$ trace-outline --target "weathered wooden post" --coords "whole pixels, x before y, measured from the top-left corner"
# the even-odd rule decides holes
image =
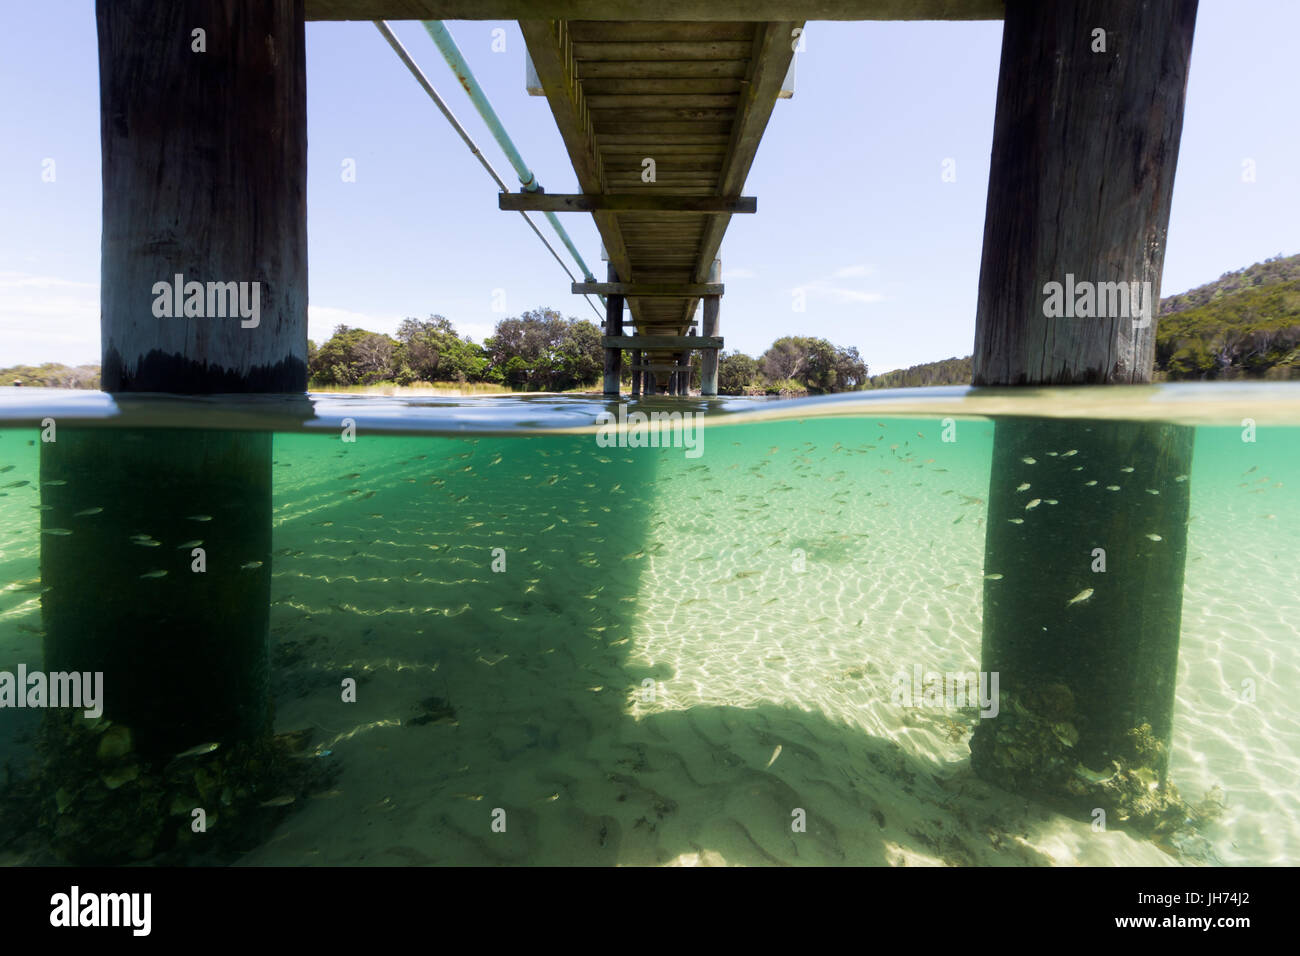
[[[272,721],[269,658],[271,437],[268,433],[189,430],[67,428],[42,447],[42,556],[44,651],[49,670],[102,671],[109,749],[75,719],[50,734],[47,778],[79,796],[60,814],[56,836],[61,851],[73,859],[109,862],[146,857],[188,832],[188,816],[178,824],[170,800],[189,801],[195,786],[179,781],[168,761],[183,749],[212,744],[204,772],[236,782],[242,765],[270,770]],[[102,388],[114,392],[224,393],[256,392],[302,393],[306,386],[306,135],[303,0],[99,0],[96,7],[101,85],[103,224],[101,276]],[[243,796],[223,805],[218,794],[193,793],[234,840],[250,817]]]
[[[974,385],[1128,383],[1150,381],[1154,352],[1155,322],[1197,4],[1196,0],[1153,0],[1138,5],[1124,0],[1008,0],[1004,26],[978,300],[974,360]],[[1062,296],[1054,300],[1047,284],[1059,283]]]
[[[97,7],[100,70],[103,207],[101,286],[103,390],[199,393],[305,391],[307,286],[305,58],[303,0],[199,0],[162,4],[141,0],[99,0]]]
[[[1114,821],[1154,830],[1179,820],[1178,796],[1165,784],[1179,631],[1192,441],[1189,429],[1169,425],[1003,418],[996,424],[986,540],[982,670],[1000,673],[999,715],[979,721],[970,747],[976,773],[1011,790],[1031,792],[1086,816],[1099,807]],[[1145,382],[1151,378],[1156,311],[1197,0],[1061,0],[1051,3],[1007,0],[977,315],[974,381],[989,386]]]
[[[719,349],[703,349],[701,356],[701,396],[716,396],[718,392],[718,371]],[[701,334],[706,337],[719,336],[720,322],[720,296],[716,295],[703,296]],[[721,283],[720,259],[715,259],[710,271],[708,281],[712,283]]]
[[[632,352],[632,363],[634,367],[632,371],[631,382],[631,392],[632,396],[637,397],[641,396],[642,384],[642,369],[635,367],[643,364],[643,353],[641,349],[634,349]]]
[[[621,389],[621,370],[622,352],[621,347],[607,347],[604,351],[604,379],[603,392],[605,396],[619,396]],[[623,336],[623,319],[624,295],[611,293],[606,295],[606,324],[605,335],[610,336]],[[618,284],[619,280],[612,264],[607,269],[607,282]]]

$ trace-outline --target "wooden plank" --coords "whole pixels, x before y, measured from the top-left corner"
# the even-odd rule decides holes
[[[680,371],[684,368],[689,368],[689,364],[640,363],[638,364],[629,364],[627,367],[634,371],[671,372],[676,372]]]
[[[628,283],[576,283],[572,284],[572,294],[623,295],[629,297],[698,297],[702,295],[723,295],[724,287],[722,283],[672,284]]]
[[[648,94],[653,95],[675,95],[698,94],[719,95],[740,93],[742,80],[738,77],[605,78],[583,77],[584,89],[588,96]]]
[[[575,40],[584,42],[686,40],[752,40],[754,28],[753,23],[741,21],[721,21],[707,22],[693,21],[631,20],[603,21],[599,20],[573,20],[571,30]]]
[[[575,41],[574,48],[575,57],[579,62],[604,61],[625,62],[643,60],[667,61],[690,60],[724,60],[743,59],[749,55],[752,41],[675,41],[664,41],[583,43]]]
[[[742,60],[703,60],[687,61],[644,60],[640,61],[586,61],[581,64],[578,75],[583,79],[592,78],[630,78],[639,79],[662,78],[723,77],[743,78],[746,74],[746,63]]]
[[[620,110],[630,109],[638,111],[647,110],[685,110],[692,113],[702,110],[730,110],[735,108],[738,102],[738,93],[636,93],[619,92],[604,94],[593,94],[587,89],[587,101],[590,108],[595,111],[615,109]],[[682,114],[674,112],[668,119]],[[645,118],[654,118],[647,114]]]
[[[600,210],[652,212],[663,213],[719,213],[746,214],[756,212],[756,197],[702,197],[658,195],[648,191],[643,195],[614,195],[608,194],[586,195],[531,193],[499,193],[499,209],[506,211],[592,212]],[[624,219],[624,229],[630,224]]]
[[[709,349],[724,349],[723,337],[667,335],[638,335],[636,336],[606,336],[602,338],[602,347],[609,348],[654,350]]]

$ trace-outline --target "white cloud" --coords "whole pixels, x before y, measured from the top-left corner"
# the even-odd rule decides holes
[[[838,269],[832,276],[832,278],[850,278],[865,277],[871,274],[875,270],[871,266],[864,264],[857,264]]]
[[[40,364],[46,362],[60,362],[71,365],[100,362],[100,306],[98,284],[11,271],[0,271],[0,367],[22,364]]]

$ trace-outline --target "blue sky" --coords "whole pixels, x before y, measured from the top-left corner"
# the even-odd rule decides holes
[[[874,373],[971,352],[1001,31],[1001,23],[813,23],[808,26],[793,99],[778,102],[744,192],[759,198],[759,214],[734,218],[723,245],[722,330],[728,347],[757,355],[782,334],[816,335],[858,348]],[[339,323],[391,332],[403,317],[440,313],[478,341],[503,317],[546,304],[594,320],[587,302],[568,293],[568,279],[518,215],[497,211],[495,186],[370,23],[307,24],[310,335],[319,342]],[[44,361],[97,362],[100,189],[97,52],[92,1],[11,4],[0,44],[0,366]],[[1163,280],[1163,294],[1179,292],[1280,252],[1300,253],[1300,125],[1296,121],[1296,39],[1300,34],[1300,4],[1290,0],[1201,0]],[[514,22],[451,22],[452,32],[523,154],[548,192],[577,192],[577,184],[546,102],[524,93],[524,43]],[[502,175],[515,187],[510,167],[420,24],[405,22],[394,30]],[[599,239],[588,215],[568,215],[563,219],[592,269],[599,268]],[[342,182],[343,160],[356,160],[356,182]],[[492,30],[505,29],[505,52],[493,52]],[[956,182],[942,182],[942,163],[955,160]],[[795,289],[805,289],[806,311],[794,312]],[[41,180],[46,159],[54,160],[54,183]],[[1246,160],[1254,163],[1255,182],[1242,181]]]

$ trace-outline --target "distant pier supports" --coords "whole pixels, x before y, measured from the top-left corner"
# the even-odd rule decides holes
[[[109,392],[158,391],[192,393],[305,391],[307,371],[306,98],[303,0],[193,0],[168,4],[147,0],[99,0],[96,7],[100,72],[103,211],[101,282],[102,387]]]
[[[604,354],[604,374],[603,395],[616,397],[620,394],[621,380],[622,348],[616,345],[605,347]],[[616,293],[611,293],[606,296],[606,336],[623,336],[624,296]],[[612,264],[608,268],[608,281],[615,284],[619,280]]]
[[[643,354],[641,349],[634,349],[632,352],[632,360],[633,368],[631,374],[631,395],[638,398],[641,394],[642,388],[642,369],[638,368],[643,362]]]
[[[975,385],[1141,383],[1151,381],[1160,282],[1198,0],[1053,0],[1009,0],[1006,4],[977,311],[973,380]]]
[[[718,370],[719,354],[718,350],[708,349],[701,353],[701,396],[716,396],[718,392]],[[701,332],[702,336],[711,337],[719,335],[719,321],[720,295],[703,296],[702,303],[703,314]],[[720,260],[715,259],[711,269],[708,282],[713,283],[721,283]]]

